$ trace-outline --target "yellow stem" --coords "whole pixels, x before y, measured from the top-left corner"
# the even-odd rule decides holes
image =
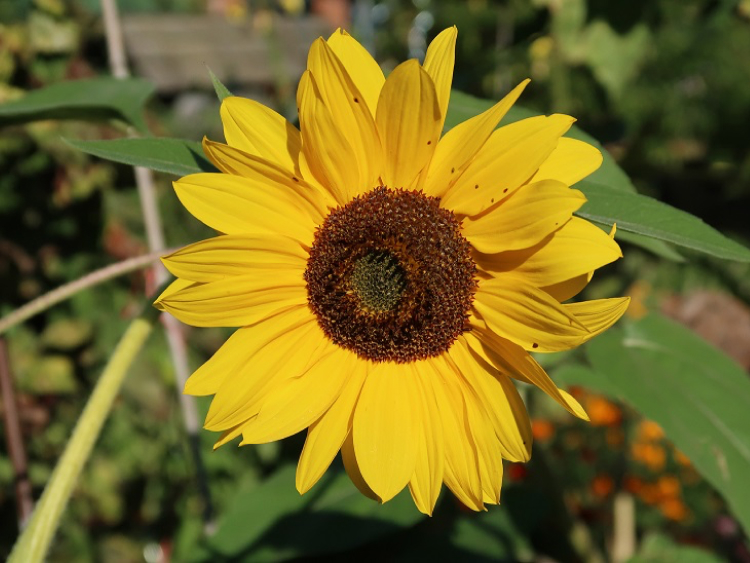
[[[53,537],[58,527],[61,516],[74,488],[79,474],[90,453],[118,393],[127,371],[145,342],[153,327],[151,319],[152,315],[147,314],[143,317],[133,320],[119,343],[98,382],[50,479],[37,505],[27,526],[13,548],[8,563],[35,563],[44,560]]]

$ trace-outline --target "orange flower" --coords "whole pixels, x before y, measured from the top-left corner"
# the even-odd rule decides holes
[[[659,508],[663,515],[668,518],[675,521],[683,521],[687,519],[689,515],[689,511],[683,501],[678,498],[667,498],[659,503]]]
[[[550,421],[543,419],[534,419],[532,422],[532,433],[535,440],[541,442],[547,441],[553,437],[555,433],[555,427]]]
[[[679,480],[673,475],[662,475],[657,482],[657,487],[661,495],[666,498],[680,497],[681,487]]]
[[[631,448],[631,454],[634,459],[642,463],[652,470],[657,472],[662,470],[664,468],[666,461],[666,454],[664,448],[658,445],[646,443],[634,443]]]
[[[660,426],[656,423],[648,420],[644,420],[639,424],[638,431],[638,436],[640,440],[647,441],[659,441],[664,437],[664,433]]]
[[[587,406],[586,409],[589,415],[591,423],[595,426],[611,426],[619,424],[622,418],[622,413],[618,406],[601,396],[590,396],[586,402]]]
[[[612,479],[609,475],[600,474],[596,476],[592,482],[591,488],[594,495],[598,497],[602,498],[606,497],[610,495],[614,487],[614,483]]]

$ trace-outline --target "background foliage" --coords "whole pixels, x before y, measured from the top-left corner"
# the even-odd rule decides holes
[[[745,127],[750,121],[750,2],[746,0],[662,0],[615,3],[602,0],[394,1],[375,3],[354,25],[386,69],[411,56],[421,56],[429,39],[449,24],[459,26],[455,87],[470,96],[453,95],[450,123],[472,116],[528,75],[533,79],[522,100],[527,112],[575,114],[580,128],[602,142],[613,158],[585,190],[592,202],[582,212],[632,219],[635,229],[618,231],[626,258],[600,273],[587,290],[588,299],[628,293],[635,299],[628,319],[581,351],[539,358],[586,406],[593,423],[575,421],[539,393],[525,391],[537,443],[529,465],[507,464],[502,506],[481,514],[468,513],[446,492],[432,520],[420,516],[406,494],[382,507],[360,496],[337,465],[305,498],[294,491],[293,466],[304,436],[269,445],[211,451],[213,435],[201,434],[216,517],[216,534],[203,539],[202,507],[183,430],[165,338],[157,332],[132,369],[71,502],[49,558],[54,561],[273,560],[302,557],[348,560],[364,556],[395,559],[531,560],[543,554],[561,561],[609,560],[616,499],[635,498],[638,551],[633,561],[749,561],[750,419],[747,413],[750,324],[750,278],[745,249],[675,212],[658,206],[643,218],[643,199],[595,209],[597,184],[628,197],[632,189],[689,212],[746,246],[750,238],[750,150]],[[181,208],[168,185],[174,176],[205,165],[194,145],[149,139],[136,146],[120,140],[126,121],[158,137],[221,138],[215,94],[195,89],[149,98],[150,85],[136,80],[115,96],[107,92],[105,44],[95,1],[0,0],[0,313],[5,314],[30,299],[98,267],[146,251],[131,165],[159,154],[159,192],[169,245],[183,244],[211,234]],[[82,293],[7,334],[35,497],[40,493],[108,356],[143,299],[146,275],[137,273]],[[0,518],[9,524],[15,520],[14,475],[4,444],[0,447]],[[221,329],[187,329],[193,367],[205,360],[229,334]],[[203,11],[203,2],[165,0],[127,3],[130,10]],[[252,23],[280,8],[273,2],[238,3],[244,10],[233,14]],[[280,111],[287,111],[294,95],[281,86],[266,94]],[[13,525],[0,526],[0,554],[7,554],[19,531]],[[199,111],[186,115],[186,97],[200,100]],[[31,115],[54,119],[25,123]],[[125,163],[115,165],[87,153]]]

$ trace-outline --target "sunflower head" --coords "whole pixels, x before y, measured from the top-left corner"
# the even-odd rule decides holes
[[[470,255],[471,247],[460,231],[460,223],[449,210],[440,207],[439,200],[416,191],[378,187],[331,212],[316,233],[305,273],[310,307],[327,337],[340,346],[349,349],[364,359],[405,363],[440,355],[446,351],[468,326],[469,314],[476,283],[474,278],[476,267]]]
[[[298,91],[299,130],[271,109],[251,100],[229,96],[220,108],[227,144],[204,140],[204,151],[221,172],[189,175],[174,183],[176,193],[188,210],[219,234],[165,257],[164,264],[178,279],[157,299],[156,306],[193,325],[239,327],[229,340],[188,379],[186,393],[214,396],[204,427],[222,433],[216,447],[241,436],[241,446],[277,440],[307,429],[307,437],[297,470],[297,487],[302,494],[317,482],[340,450],[351,481],[365,494],[385,503],[407,485],[419,510],[431,515],[443,483],[472,510],[499,502],[503,460],[528,461],[532,442],[530,422],[513,380],[536,385],[577,417],[588,418],[576,399],[557,387],[529,353],[563,351],[579,345],[611,326],[627,309],[627,297],[567,303],[586,286],[594,270],[622,256],[612,236],[573,214],[586,200],[581,192],[569,187],[598,168],[603,157],[595,147],[563,136],[575,120],[563,115],[534,117],[496,128],[529,81],[524,81],[489,110],[442,134],[453,75],[456,28],[448,28],[431,43],[423,65],[414,60],[399,65],[387,78],[363,47],[341,29],[312,45]]]

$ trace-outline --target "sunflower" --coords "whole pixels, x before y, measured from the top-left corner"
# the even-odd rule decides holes
[[[581,192],[568,187],[598,168],[601,152],[586,143],[563,137],[575,119],[564,115],[534,117],[495,129],[525,87],[525,80],[492,108],[442,134],[451,87],[457,31],[454,26],[440,33],[427,50],[424,65],[413,59],[396,67],[387,78],[364,48],[343,30],[313,42],[297,93],[300,130],[272,110],[252,100],[229,96],[220,107],[227,145],[203,139],[204,152],[221,172],[188,175],[173,184],[180,201],[195,217],[221,234],[175,252],[163,261],[177,278],[155,304],[187,324],[204,327],[240,327],[216,353],[189,378],[185,393],[213,396],[204,428],[222,433],[215,447],[242,436],[241,445],[275,441],[308,429],[295,484],[303,494],[320,479],[340,450],[347,474],[363,493],[384,503],[408,485],[418,510],[431,515],[443,483],[468,507],[477,511],[500,500],[503,460],[527,461],[533,438],[529,418],[512,379],[536,385],[576,416],[588,418],[576,399],[557,387],[530,354],[572,349],[611,326],[626,310],[628,298],[565,303],[587,284],[594,270],[622,256],[611,235],[573,214],[586,200]]]

